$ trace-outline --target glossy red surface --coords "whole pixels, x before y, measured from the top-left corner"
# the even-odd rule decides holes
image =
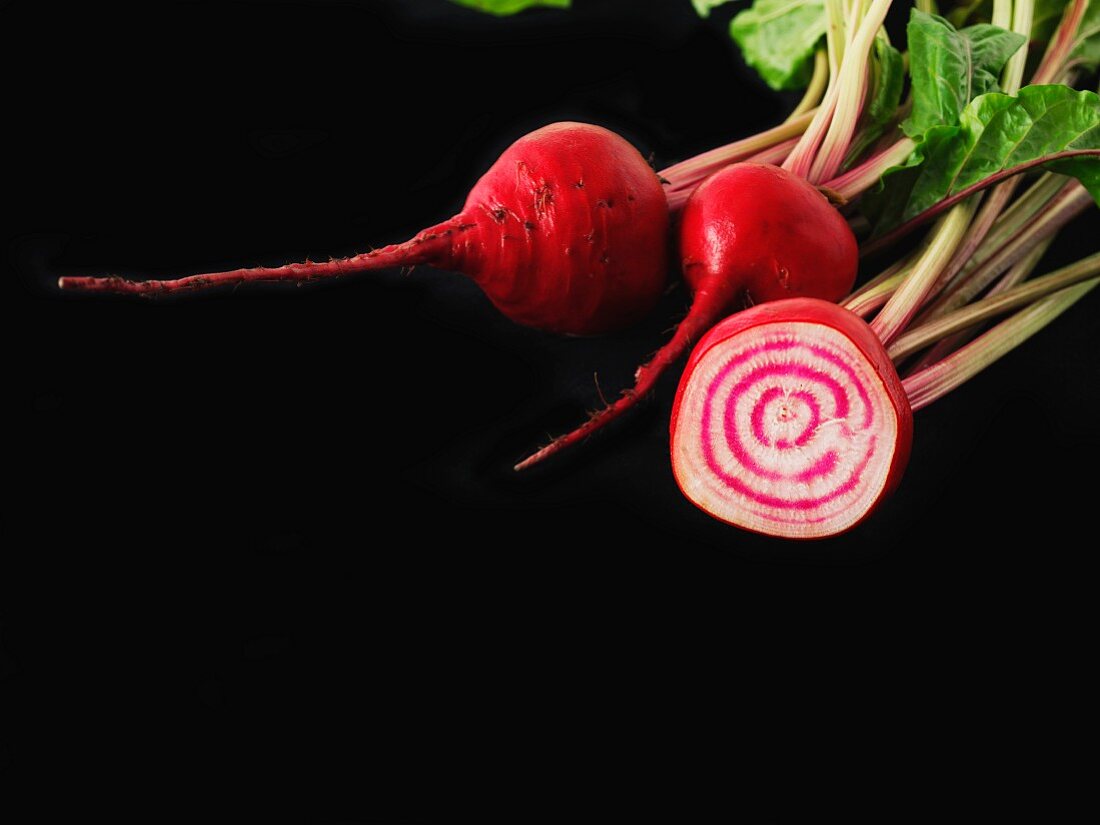
[[[586,335],[607,332],[634,323],[654,308],[667,278],[668,207],[659,178],[633,146],[616,134],[596,125],[568,122],[551,124],[522,137],[509,147],[471,191],[460,219],[477,225],[468,232],[457,235],[449,267],[470,275],[504,314],[518,323],[557,332]]]
[[[818,190],[803,179],[772,165],[742,162],[725,168],[703,182],[685,205],[680,235],[682,267],[685,279],[694,292],[706,288],[731,292],[731,301],[743,296],[752,304],[794,297],[813,297],[836,302],[852,290],[858,267],[857,239],[840,213]]]

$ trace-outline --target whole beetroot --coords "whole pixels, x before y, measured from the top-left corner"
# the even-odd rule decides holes
[[[58,282],[63,289],[148,295],[168,294],[257,281],[309,281],[377,269],[425,264],[464,273],[476,282],[503,314],[520,324],[555,332],[583,335],[605,333],[636,322],[654,307],[664,288],[667,272],[668,204],[659,179],[637,150],[619,135],[596,125],[561,121],[533,131],[512,144],[474,186],[460,214],[401,243],[344,259],[193,275],[177,279],[136,281],[115,277],[64,277]]]

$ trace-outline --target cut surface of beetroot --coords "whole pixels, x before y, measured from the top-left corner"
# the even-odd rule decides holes
[[[908,459],[913,417],[889,358],[862,319],[827,302],[797,299],[762,305],[727,319],[701,341],[690,360],[678,390],[671,426],[672,465],[676,481],[688,499],[715,518],[752,531],[790,538],[818,538],[843,532],[861,522],[898,481]]]

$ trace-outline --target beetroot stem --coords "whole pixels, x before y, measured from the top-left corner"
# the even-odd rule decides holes
[[[977,266],[967,272],[942,294],[939,299],[930,305],[924,315],[926,319],[935,318],[966,304],[988,287],[999,275],[1027,255],[1037,240],[1055,234],[1071,220],[1089,208],[1093,203],[1090,195],[1080,183],[1074,180],[1067,183],[1063,188],[1030,223]]]
[[[835,111],[839,95],[838,79],[843,64],[847,37],[843,0],[825,0],[827,54],[829,67],[828,83],[821,102],[803,133],[801,139],[782,164],[784,169],[807,179],[817,150],[825,136]]]
[[[1014,264],[988,293],[987,298],[1003,292],[1027,278],[1037,266],[1056,237],[1051,235],[1036,244],[1026,257]],[[918,359],[908,370],[909,374],[915,373],[941,360],[979,334],[981,329],[976,325],[954,334],[940,340]]]
[[[1028,56],[1029,46],[1029,40],[1025,40],[1021,48],[1011,55],[1002,71],[1001,89],[1007,94],[1016,94],[1021,84]],[[1033,22],[1034,0],[1017,0],[1011,4],[1012,17],[1011,26],[1012,31],[1029,39]]]
[[[902,359],[945,337],[1017,308],[1030,304],[1049,295],[1100,275],[1100,251],[1090,256],[1049,274],[983,299],[930,322],[913,328],[900,335],[888,349],[889,356],[895,361]]]
[[[902,382],[913,410],[919,410],[950,392],[1025,341],[1055,319],[1100,282],[1099,277],[1070,287],[1034,303],[999,324],[943,360],[906,378]]]
[[[878,278],[868,284],[866,288],[847,300],[842,304],[845,308],[862,317],[866,318],[887,303],[898,287],[908,275],[910,266],[894,271],[887,270]]]
[[[697,186],[712,173],[729,164],[746,160],[761,152],[772,148],[802,134],[813,119],[816,109],[811,110],[768,130],[712,150],[672,165],[659,172],[660,177],[667,181],[666,192],[671,209],[679,209]]]
[[[826,50],[820,48],[815,51],[815,58],[813,74],[801,100],[785,121],[789,122],[814,109],[820,103],[829,78],[829,63]]]
[[[1073,0],[1072,4],[1068,6],[1048,44],[1048,47],[1032,79],[1032,85],[1053,83],[1065,67],[1066,61],[1074,45],[1078,29],[1090,0]]]
[[[909,273],[870,325],[883,344],[888,346],[892,341],[908,324],[920,308],[963,237],[977,207],[977,198],[959,205],[946,214],[932,231],[931,241],[921,252]]]
[[[915,142],[909,138],[905,137],[844,173],[826,182],[823,186],[839,193],[850,201],[875,184],[881,177],[885,171],[904,162],[915,147]]]
[[[808,178],[814,184],[834,177],[846,155],[866,97],[869,56],[876,34],[884,21],[892,0],[872,0],[869,8],[858,22],[858,28],[849,41],[836,83],[839,90],[834,113],[825,136],[811,166]],[[850,25],[854,26],[858,18],[854,7]]]
[[[853,307],[861,297],[877,290],[881,285],[907,270],[912,266],[913,255],[907,255],[892,263],[878,275],[873,277],[853,291],[849,296],[838,303],[854,312]]]
[[[992,254],[1017,235],[1033,221],[1034,217],[1048,205],[1067,183],[1065,176],[1050,172],[1045,172],[1009,206],[999,216],[976,252],[963,266],[961,278],[982,263]]]
[[[993,188],[983,200],[975,216],[947,265],[936,280],[925,299],[925,305],[940,294],[944,289],[972,259],[1018,186],[1020,178],[1012,178]],[[916,321],[923,321],[923,315],[918,315]]]
[[[999,215],[964,265],[960,274],[944,289],[941,285],[945,277],[941,274],[925,299],[925,309],[915,317],[914,323],[921,323],[966,303],[988,285],[990,280],[1019,258],[1034,244],[1051,235],[1091,203],[1088,199],[1066,203],[1066,191],[1081,185],[1054,173],[1046,173],[1007,209]],[[865,318],[886,303],[936,236],[934,232],[928,234],[917,252],[896,262],[857,290],[842,303],[845,307]],[[995,213],[996,204],[987,211],[984,203],[971,227]],[[954,297],[963,286],[967,288],[964,300],[954,301]],[[948,270],[965,249],[960,245]],[[969,231],[962,244],[969,244],[973,239]],[[930,304],[928,299],[942,291],[941,295]],[[1002,190],[998,189],[990,194],[990,199]]]

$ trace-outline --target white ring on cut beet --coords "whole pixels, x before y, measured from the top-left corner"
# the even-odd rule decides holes
[[[881,377],[866,356],[843,333],[823,324],[804,322],[765,323],[710,347],[695,366],[681,400],[673,441],[673,467],[682,490],[698,506],[721,520],[767,534],[807,538],[836,534],[859,521],[879,499],[890,476],[898,430],[898,418]]]

